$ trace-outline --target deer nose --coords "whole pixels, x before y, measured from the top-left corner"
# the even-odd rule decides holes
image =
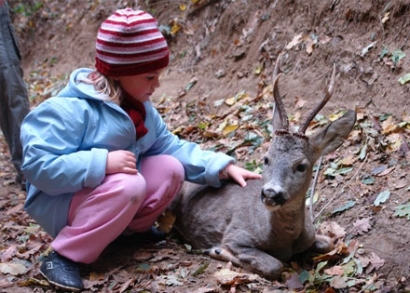
[[[269,205],[281,205],[285,203],[286,201],[286,199],[284,197],[284,192],[280,190],[275,190],[274,188],[270,187],[266,188],[263,188],[261,192],[261,199],[264,204]]]

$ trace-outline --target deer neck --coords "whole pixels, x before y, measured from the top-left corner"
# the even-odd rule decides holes
[[[280,209],[275,211],[271,213],[271,225],[276,228],[274,229],[281,230],[282,233],[298,235],[302,230],[304,226],[305,218],[305,199],[303,196],[302,200],[299,200],[285,203]],[[280,225],[277,224],[280,223]]]

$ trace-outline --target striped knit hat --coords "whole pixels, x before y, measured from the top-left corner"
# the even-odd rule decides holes
[[[149,14],[140,10],[135,11],[129,8],[117,10],[117,11],[102,23],[97,35],[96,48],[96,62],[95,66],[98,71],[104,75],[114,77],[140,74],[164,68],[169,64],[169,50],[165,39],[159,30],[156,20]]]

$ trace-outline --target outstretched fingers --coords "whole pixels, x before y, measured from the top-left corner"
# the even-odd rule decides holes
[[[244,187],[247,185],[246,180],[251,179],[249,180],[256,179],[261,179],[262,177],[261,175],[251,171],[245,169],[240,167],[233,164],[231,164],[226,167],[225,171],[231,179],[232,179],[237,182],[240,186]]]

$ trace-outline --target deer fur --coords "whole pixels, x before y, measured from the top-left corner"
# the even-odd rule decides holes
[[[286,113],[278,91],[279,65],[278,61],[274,71],[274,87],[275,109],[272,123],[274,131],[270,147],[264,157],[263,180],[249,180],[244,188],[233,182],[228,182],[219,189],[186,182],[179,195],[170,207],[176,218],[174,226],[194,248],[201,249],[212,257],[224,261],[230,261],[234,264],[257,273],[268,279],[277,279],[280,275],[284,262],[288,261],[292,255],[311,249],[323,253],[331,251],[334,246],[330,238],[322,235],[316,235],[315,228],[306,210],[306,193],[311,182],[313,166],[317,159],[337,149],[348,136],[356,121],[356,112],[347,110],[346,114],[311,137],[304,134],[309,123],[329,99],[333,91],[335,69],[333,69],[332,80],[324,98],[301,126],[299,132],[290,132]]]

